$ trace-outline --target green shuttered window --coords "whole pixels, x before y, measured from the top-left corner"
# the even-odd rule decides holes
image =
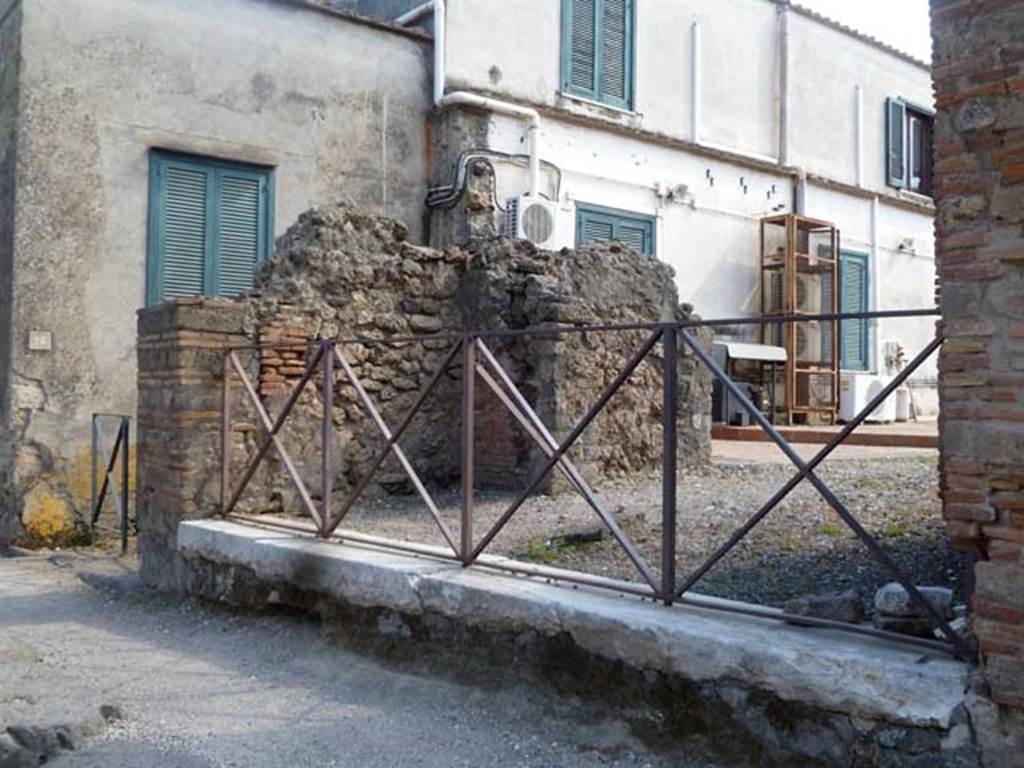
[[[840,257],[840,313],[867,312],[869,303],[869,286],[868,257],[862,254],[842,253]],[[840,346],[841,368],[849,370],[867,370],[869,366],[869,328],[867,319],[846,319],[840,323]]]
[[[623,109],[633,109],[635,0],[563,0],[562,87],[566,92]]]
[[[607,208],[579,204],[577,208],[577,225],[576,242],[578,247],[588,243],[615,240],[642,254],[655,255],[655,221],[653,217]]]
[[[273,175],[270,169],[169,153],[153,151],[150,163],[149,234],[147,268],[147,306],[169,299],[203,295],[216,296],[235,296],[252,288],[256,264],[269,256],[273,230]]]

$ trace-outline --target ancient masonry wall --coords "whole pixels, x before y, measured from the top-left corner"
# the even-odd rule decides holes
[[[649,322],[691,317],[689,307],[678,307],[673,272],[664,264],[614,245],[580,251],[542,252],[525,242],[491,238],[463,249],[434,249],[408,244],[404,225],[340,206],[307,212],[278,243],[278,256],[260,271],[255,292],[243,300],[196,300],[167,304],[139,313],[139,502],[143,566],[154,583],[177,582],[173,537],[177,520],[214,513],[219,500],[219,414],[224,345],[259,346],[236,355],[271,413],[278,413],[307,368],[314,340],[328,338],[427,336],[421,341],[344,343],[339,347],[390,426],[395,428],[444,359],[452,341],[428,336],[446,329],[502,330],[560,324]],[[640,332],[492,338],[489,347],[557,439],[566,436],[649,334]],[[661,352],[658,346],[585,434],[572,458],[594,479],[642,473],[661,466]],[[423,480],[437,487],[452,487],[460,477],[460,364],[457,358],[403,438],[402,445]],[[476,399],[477,464],[475,482],[480,488],[519,489],[532,477],[543,458],[497,398],[479,381]],[[333,391],[331,471],[335,509],[367,472],[384,441],[347,378],[339,371]],[[704,462],[710,457],[710,376],[685,349],[680,349],[678,418],[681,462]],[[280,437],[315,500],[320,488],[322,395],[319,371],[301,395]],[[301,503],[279,459],[271,451],[238,507],[250,513],[300,513]],[[231,460],[236,479],[263,439],[257,417],[235,376],[232,388]],[[367,491],[372,494],[412,492],[405,475],[390,456]],[[543,490],[559,491],[553,480]]]
[[[993,698],[1001,704],[1024,707],[1024,349],[1024,29],[1024,2],[1009,0],[932,0],[935,82],[938,112],[935,133],[935,184],[938,209],[937,254],[943,322],[947,339],[940,360],[942,505],[950,537],[977,556],[971,623],[981,647],[986,678]]]

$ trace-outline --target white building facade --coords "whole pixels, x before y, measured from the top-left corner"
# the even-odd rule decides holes
[[[843,264],[867,267],[861,293],[842,300],[844,311],[934,307],[934,209],[930,196],[931,77],[928,65],[798,6],[773,0],[449,0],[443,4],[439,93],[487,97],[537,112],[542,195],[554,204],[556,225],[544,248],[579,245],[589,237],[614,236],[642,248],[675,267],[681,296],[707,319],[759,315],[759,220],[766,215],[795,212],[834,223],[840,229]],[[864,350],[841,352],[843,369],[888,375],[896,371],[897,344],[910,358],[934,336],[933,318],[863,321]],[[521,155],[529,151],[530,118],[488,108],[486,136],[463,142],[462,149]],[[501,204],[529,192],[528,164],[519,158],[495,163]],[[933,362],[915,376],[918,412],[935,411]],[[437,26],[430,7],[404,21]],[[460,110],[468,99],[445,99],[440,106]],[[373,11],[376,3],[364,0],[361,11]],[[735,334],[758,335],[756,331],[736,327]]]

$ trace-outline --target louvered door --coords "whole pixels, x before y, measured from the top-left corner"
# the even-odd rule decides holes
[[[843,253],[840,258],[840,304],[842,313],[868,312],[868,264],[867,257],[861,254]],[[840,346],[841,368],[849,370],[867,370],[869,365],[868,354],[869,327],[866,319],[847,319],[840,322]]]

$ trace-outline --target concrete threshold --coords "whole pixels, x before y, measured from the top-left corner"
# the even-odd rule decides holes
[[[686,605],[669,607],[633,596],[500,573],[424,556],[397,554],[369,546],[322,541],[257,525],[220,520],[182,522],[178,531],[178,548],[185,559],[248,569],[262,582],[283,584],[362,608],[382,608],[413,616],[438,614],[468,626],[490,631],[531,631],[543,635],[566,635],[583,650],[645,672],[651,670],[696,682],[719,682],[772,694],[782,700],[821,711],[908,728],[949,729],[964,698],[970,669],[964,662],[879,639],[849,635],[840,631],[799,627],[771,619],[740,616]],[[548,568],[549,578],[557,581],[560,570]]]
[[[912,425],[908,426],[894,425],[868,425],[860,428],[848,436],[843,445],[853,446],[891,447],[924,449],[936,449],[938,445],[937,429],[932,425]],[[807,427],[792,427],[780,426],[776,429],[787,442],[824,445],[833,439],[843,426]],[[716,424],[712,426],[712,440],[755,442],[770,442],[771,438],[760,426],[739,426]]]

